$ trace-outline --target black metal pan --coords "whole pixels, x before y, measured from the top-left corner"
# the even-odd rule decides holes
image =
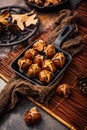
[[[61,49],[61,45],[68,37],[71,33],[72,33],[73,29],[70,25],[66,25],[68,26],[65,26],[58,36],[53,44],[55,47],[58,53],[59,52],[63,52],[66,58],[66,60],[64,66],[60,69],[59,69],[55,72],[51,81],[47,84],[42,83],[38,78],[30,78],[27,74],[26,72],[20,71],[20,70],[17,63],[19,58],[23,57],[24,54],[26,50],[27,50],[32,47],[32,46],[35,42],[28,46],[19,56],[15,59],[14,60],[11,64],[12,69],[16,72],[15,73],[19,75],[25,79],[26,79],[32,83],[34,84],[38,84],[43,86],[44,85],[49,86],[53,84],[58,78],[66,69],[70,63],[72,59],[71,55],[70,54],[66,52]]]
[[[32,9],[34,9],[39,12],[51,12],[59,10],[64,8],[67,7],[68,3],[69,3],[68,0],[62,0],[60,4],[55,5],[43,6],[42,6],[35,4],[32,3],[27,0],[24,0],[27,5]]]

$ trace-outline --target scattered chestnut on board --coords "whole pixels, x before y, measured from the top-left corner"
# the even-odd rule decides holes
[[[41,112],[40,114],[39,109],[38,111],[36,107],[31,108],[29,111],[28,111],[25,113],[24,120],[26,123],[26,124],[30,126],[33,125],[37,124],[41,119],[42,117]]]
[[[59,85],[56,91],[57,92],[59,96],[63,97],[67,97],[71,96],[72,92],[72,90],[69,84],[62,84],[60,85]]]

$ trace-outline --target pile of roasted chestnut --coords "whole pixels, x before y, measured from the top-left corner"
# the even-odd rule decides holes
[[[62,1],[63,0],[29,0],[27,1],[33,4],[37,4],[35,5],[46,7],[47,6],[60,4]]]
[[[30,78],[34,78],[34,77],[38,78],[41,82],[45,84],[49,83],[52,79],[54,74],[56,73],[57,69],[59,69],[63,67],[65,63],[66,58],[63,52],[58,52],[54,46],[53,44],[49,44],[47,45],[43,40],[39,40],[37,41],[33,44],[31,48],[27,49],[24,53],[23,57],[19,58],[17,63],[18,63],[19,68],[23,71],[26,72],[29,77]]]

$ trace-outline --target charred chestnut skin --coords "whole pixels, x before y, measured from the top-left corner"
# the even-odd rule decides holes
[[[56,53],[52,59],[52,60],[57,67],[62,68],[65,63],[66,58],[63,52],[59,52],[57,53]]]
[[[43,61],[42,66],[42,70],[48,70],[54,73],[56,70],[56,68],[52,60],[48,59],[47,59]]]
[[[45,59],[43,55],[42,55],[39,54],[35,56],[34,61],[33,59],[34,64],[39,64],[37,65],[41,67],[42,65],[42,63],[44,60]]]
[[[26,124],[30,126],[33,125],[37,124],[42,118],[42,116],[38,109],[35,107],[32,108],[28,111],[26,112],[24,116],[24,120],[26,123]]]
[[[59,85],[56,91],[57,92],[59,96],[64,97],[70,97],[72,94],[72,90],[70,85],[66,83]]]
[[[36,64],[32,64],[29,68],[27,72],[28,76],[30,76],[32,78],[33,77],[37,77],[39,74],[41,70],[41,68]]]
[[[34,49],[40,52],[42,52],[44,48],[44,47],[46,44],[43,40],[39,40],[35,42],[33,46]]]
[[[51,58],[55,55],[56,51],[55,46],[54,48],[53,44],[50,44],[44,47],[44,51],[45,55],[49,58]]]
[[[39,74],[39,80],[45,84],[45,83],[49,83],[51,80],[53,75],[51,74],[53,73],[47,70],[42,70]]]
[[[27,50],[26,49],[24,56],[25,57],[31,59],[32,59],[39,53],[37,51],[32,48]]]
[[[23,57],[23,58],[18,59],[18,65],[21,70],[27,71],[29,67],[32,63],[32,60],[28,59]]]

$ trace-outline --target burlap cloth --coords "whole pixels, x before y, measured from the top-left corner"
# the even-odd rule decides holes
[[[13,109],[17,102],[20,98],[20,96],[29,96],[42,103],[44,102],[47,103],[53,95],[54,94],[59,82],[63,77],[63,73],[58,80],[51,86],[50,87],[44,86],[40,86],[31,84],[30,82],[16,75],[10,79],[10,80],[2,91],[1,90],[0,97],[0,116],[1,116],[8,111],[12,109]],[[74,11],[67,10],[63,10],[59,12],[55,20],[54,18],[54,23],[50,30],[50,31],[43,33],[44,34],[40,36],[40,39],[42,39],[49,43],[48,44],[53,42],[60,31],[65,25],[70,24],[71,24],[72,27],[73,25],[74,31],[70,37],[63,43],[62,48],[64,50],[68,52],[73,56],[79,52],[80,52],[83,46],[82,42],[83,38],[79,35],[78,31],[78,27],[76,23],[76,21],[78,17],[78,13],[72,12]]]

